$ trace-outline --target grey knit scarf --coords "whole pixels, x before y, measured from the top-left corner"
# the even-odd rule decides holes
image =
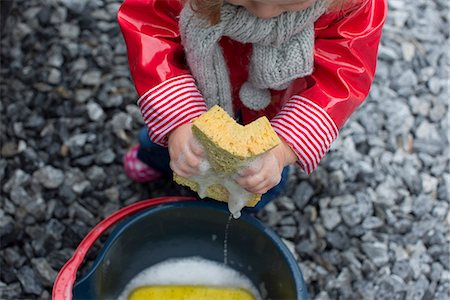
[[[319,0],[314,5],[300,12],[286,12],[276,17],[268,19],[262,19],[255,16],[243,7],[227,4],[222,5],[220,22],[212,26],[204,19],[196,15],[187,4],[181,12],[179,21],[180,33],[188,64],[208,107],[217,104],[233,116],[231,90],[228,71],[219,43],[220,37],[225,36],[242,43],[253,43],[253,48],[250,61],[248,78],[239,91],[239,95],[244,105],[253,110],[260,110],[264,108],[270,103],[271,97],[269,89],[281,90],[287,88],[294,79],[306,76],[312,73],[313,65],[314,35],[314,21],[324,13],[327,7],[326,0]]]

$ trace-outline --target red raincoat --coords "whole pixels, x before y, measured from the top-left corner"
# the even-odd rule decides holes
[[[265,110],[253,111],[243,106],[239,99],[238,91],[247,78],[251,44],[242,44],[225,37],[220,42],[229,70],[233,94],[233,103],[235,114],[239,113],[244,125],[263,115],[267,116],[277,134],[289,144],[298,157],[298,163],[306,173],[312,172],[337,137],[338,131],[356,108],[367,96],[374,76],[379,42],[387,11],[387,0],[368,0],[338,12],[326,13],[315,22],[315,52],[314,72],[309,76],[297,79],[285,91],[272,91],[272,102]],[[138,102],[152,142],[167,146],[167,134],[180,125],[190,121],[207,110],[200,92],[197,87],[184,58],[184,51],[180,41],[177,18],[183,5],[177,0],[126,0],[119,9],[118,20],[127,46],[130,69],[139,97]]]

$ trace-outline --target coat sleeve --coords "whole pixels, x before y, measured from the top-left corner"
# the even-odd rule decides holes
[[[386,0],[368,0],[346,11],[338,13],[329,13],[321,17],[315,24],[316,35],[313,74],[307,77],[308,88],[292,95],[276,116],[270,121],[275,130],[291,147],[297,155],[300,167],[308,174],[312,172],[329,149],[331,144],[337,137],[339,130],[352,113],[362,102],[367,96],[374,77],[379,43],[387,12]]]
[[[180,40],[177,18],[182,8],[181,2],[174,0],[125,0],[118,11],[118,20],[127,48],[130,71],[139,97],[138,104],[141,110],[151,141],[167,147],[167,134],[180,125],[188,122],[206,111],[206,105],[184,60],[184,52]]]

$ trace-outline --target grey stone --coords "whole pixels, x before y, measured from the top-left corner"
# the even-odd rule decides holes
[[[430,90],[433,94],[437,95],[439,94],[441,90],[442,84],[440,79],[436,77],[432,77],[428,82],[428,84],[427,84]]]
[[[397,275],[405,281],[409,281],[411,278],[413,274],[412,268],[407,260],[400,260],[395,262],[392,271],[392,273]]]
[[[279,228],[278,228],[277,232],[283,237],[289,239],[291,239],[295,237],[297,233],[297,228],[294,226],[283,226]]]
[[[62,238],[63,234],[65,230],[65,226],[59,221],[56,219],[50,219],[46,225],[45,227],[46,229],[46,235],[50,237],[55,241],[60,241]]]
[[[351,276],[350,272],[348,268],[343,268],[341,272],[339,274],[336,279],[333,279],[328,282],[327,283],[327,289],[334,289],[347,290],[351,288]]]
[[[88,134],[84,133],[80,134],[77,134],[70,137],[69,140],[67,140],[65,144],[71,148],[73,149],[75,147],[81,147],[85,145],[88,139]]]
[[[416,51],[416,46],[412,43],[408,42],[404,41],[406,42],[402,42],[401,46],[402,50],[403,58],[405,61],[410,62],[412,61],[415,55]]]
[[[90,98],[92,97],[92,91],[88,89],[77,89],[75,93],[75,100],[80,103],[84,103],[85,102]]]
[[[409,69],[407,69],[401,74],[399,78],[395,80],[396,84],[400,87],[415,87],[418,83],[417,75],[415,74],[413,70]]]
[[[75,201],[77,197],[77,196],[72,189],[72,187],[67,184],[62,184],[64,185],[61,185],[58,191],[58,195],[61,197],[59,199],[66,204],[69,204]]]
[[[61,23],[65,24],[67,23],[62,23],[66,20],[67,16],[67,10],[63,7],[58,6],[55,10],[54,10],[50,17],[50,23],[55,24],[61,25]],[[61,30],[61,26],[60,29],[60,33],[63,37],[64,36],[65,30]]]
[[[113,95],[109,95],[99,96],[99,100],[101,103],[103,107],[111,108],[114,107],[119,107],[123,102],[123,96],[119,95],[117,95],[111,94]]]
[[[14,156],[18,154],[19,153],[17,144],[13,142],[6,142],[8,143],[4,143],[1,148],[1,155],[6,158],[9,158]]]
[[[438,262],[434,262],[431,267],[431,271],[430,278],[433,282],[438,282],[440,279],[441,281],[443,270],[444,272],[444,267],[439,263]]]
[[[432,211],[432,215],[441,220],[443,220],[448,213],[449,209],[449,205],[447,202],[443,201],[436,201],[436,202]],[[441,198],[443,199],[447,199],[449,198],[443,197]]]
[[[341,223],[341,217],[339,213],[338,209],[334,208],[332,209],[322,209],[320,212],[320,216],[321,214],[322,221],[326,229],[331,230],[332,230],[338,225]]]
[[[448,111],[448,105],[446,105],[439,103],[435,103],[430,112],[429,116],[432,121],[437,123],[442,120],[444,123],[446,119],[446,114]],[[448,136],[446,140],[448,143]],[[441,126],[444,128],[445,128],[445,126]],[[440,136],[443,136],[441,133]]]
[[[5,262],[16,269],[20,267],[25,263],[26,259],[27,258],[22,255],[20,255],[19,249],[16,247],[12,247],[4,249],[3,257],[5,260]]]
[[[57,69],[52,68],[50,71],[47,79],[50,84],[56,85],[60,83],[62,79],[62,75],[60,71]]]
[[[101,212],[102,210],[102,217],[105,218],[109,216],[120,209],[120,208],[119,204],[111,202],[109,202],[102,206]]]
[[[57,53],[56,51],[52,53],[48,60],[48,65],[53,66],[51,67],[59,68],[63,65],[64,61],[64,59],[60,51],[62,51],[59,49]]]
[[[431,269],[430,265],[429,265],[432,260],[432,259],[428,253],[426,248],[421,241],[420,241],[415,244],[416,245],[410,246],[410,251],[412,251],[412,254],[409,262],[413,271],[414,278],[416,279],[423,273],[427,274]]]
[[[111,123],[113,130],[117,131],[124,130],[131,130],[132,128],[132,120],[131,116],[123,112],[119,112],[112,117]]]
[[[89,181],[85,180],[84,181],[78,182],[73,184],[72,189],[76,194],[80,195],[82,194],[91,187],[91,185]]]
[[[402,291],[406,290],[405,285],[405,284],[401,279],[394,275],[392,276],[387,276],[381,280],[377,287],[376,298],[377,299],[403,299],[403,297],[397,297],[398,293]]]
[[[450,284],[447,282],[443,282],[445,283],[441,283],[436,290],[433,299],[438,300],[447,300],[448,298],[450,288],[449,287]]]
[[[356,202],[356,198],[352,195],[347,194],[347,195],[338,196],[333,198],[331,201],[331,206],[339,207],[340,206],[346,206],[354,204]]]
[[[16,274],[18,279],[21,284],[22,288],[25,292],[30,294],[39,295],[43,292],[43,288],[38,282],[35,274],[33,270],[28,266],[23,266],[23,267],[18,270],[17,270]]]
[[[370,217],[365,218],[362,224],[362,227],[365,229],[370,230],[379,228],[383,226],[384,224],[382,220],[380,218],[372,216],[368,216]]]
[[[49,264],[45,258],[33,258],[31,261],[32,266],[35,273],[40,280],[44,286],[49,288],[53,286],[55,280],[57,275],[57,273]]]
[[[430,196],[424,195],[422,194],[414,199],[413,202],[413,211],[416,216],[421,217],[428,214],[432,210],[433,206],[432,200]]]
[[[342,207],[341,210],[342,218],[347,225],[350,226],[354,226],[360,223],[365,218],[371,214],[373,210],[372,203],[363,198],[361,198],[361,200],[356,203]]]
[[[72,212],[72,214],[77,218],[84,222],[86,224],[91,225],[89,224],[94,224],[95,220],[95,218],[94,216],[91,212],[81,205],[77,203],[75,203],[71,206]]]
[[[381,60],[392,61],[398,60],[399,58],[399,56],[393,48],[382,46],[384,45],[380,45],[379,49],[379,53],[378,55]]]
[[[440,135],[437,130],[436,125],[432,124],[425,120],[420,123],[420,124],[416,130],[416,134],[417,138],[426,141],[440,141],[441,139]]]
[[[422,181],[422,186],[423,190],[425,193],[434,194],[437,192],[438,179],[435,177],[431,176],[427,174],[423,174],[421,175]]]
[[[320,293],[316,295],[315,299],[318,300],[329,300],[331,299],[327,292],[325,291],[321,291]]]
[[[102,168],[98,166],[91,166],[93,167],[89,168],[86,175],[89,180],[95,185],[98,183],[103,182],[106,178],[107,177],[106,173],[103,168]]]
[[[389,260],[388,251],[386,244],[378,242],[373,242],[371,243],[363,243],[362,245],[362,249],[367,256],[375,265],[379,267],[383,266],[388,263]]]
[[[277,199],[277,204],[283,209],[289,211],[294,211],[295,209],[295,205],[292,199],[288,197],[284,196],[282,196]]]
[[[11,191],[10,196],[11,201],[18,206],[23,207],[32,201],[32,199],[31,197],[26,191],[23,187],[17,187]]]
[[[89,118],[93,121],[97,121],[101,120],[105,118],[105,114],[101,106],[94,102],[89,102],[86,107],[87,107],[88,113]]]
[[[88,0],[61,0],[62,5],[63,4],[74,13],[81,14],[85,8],[87,3],[90,1]]]
[[[0,282],[0,299],[20,299],[22,296],[22,289],[20,284],[19,283],[5,284]]]
[[[77,25],[68,23],[63,23],[59,28],[60,35],[65,38],[70,39],[77,39],[80,34],[80,29]]]
[[[97,70],[91,70],[81,76],[81,83],[82,83],[89,86],[96,86],[100,84],[101,82],[101,72]]]
[[[327,232],[326,235],[326,239],[329,244],[333,247],[340,250],[348,249],[350,242],[348,236],[339,231],[335,231],[333,232]]]
[[[57,188],[63,183],[64,179],[64,173],[59,169],[53,167],[53,166],[48,165],[33,173],[33,178],[34,178],[45,187],[49,189],[55,189]]]
[[[302,208],[306,206],[314,194],[314,190],[312,186],[307,182],[306,181],[302,181],[296,188],[293,197],[293,199],[298,208]]]
[[[3,189],[5,192],[9,193],[11,190],[16,189],[28,183],[31,176],[20,169],[16,169],[14,172],[13,176],[4,184]]]
[[[99,164],[109,164],[113,163],[116,157],[116,156],[113,150],[109,149],[107,149],[105,150],[100,152],[96,157],[96,163]]]
[[[136,105],[131,105],[131,104],[126,106],[126,110],[128,114],[132,117],[133,121],[140,125],[144,125],[144,121],[142,115],[138,106]]]
[[[423,116],[428,116],[430,110],[431,104],[431,102],[426,99],[420,98],[415,96],[411,96],[413,97],[410,97],[409,102],[411,106],[411,109],[414,114],[417,114]]]
[[[42,195],[36,194],[38,195],[34,195],[33,200],[25,205],[24,209],[28,214],[31,217],[37,221],[42,221],[45,219],[46,211],[47,207],[45,202],[41,196]]]
[[[294,217],[292,216],[289,216],[282,218],[279,223],[279,225],[284,226],[296,226],[297,224],[297,223]]]
[[[420,276],[419,280],[418,280],[408,288],[407,295],[407,299],[419,300],[423,299],[426,293],[429,286],[429,282],[426,278],[425,276]]]

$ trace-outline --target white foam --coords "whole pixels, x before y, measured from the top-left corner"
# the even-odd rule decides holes
[[[199,257],[191,257],[187,258],[171,259],[162,262],[142,271],[129,282],[117,300],[127,300],[131,292],[137,287],[151,285],[201,285],[218,287],[241,288],[251,292],[256,300],[261,300],[261,297],[253,284],[247,277],[233,269],[222,264]]]
[[[226,188],[229,192],[228,207],[230,212],[233,216],[236,219],[240,217],[242,208],[246,206],[250,199],[252,194],[246,190],[238,184],[229,176],[225,176],[221,174],[217,174],[206,159],[201,162],[199,167],[200,175],[190,177],[189,179],[197,183],[199,187],[197,192],[200,197],[203,198],[207,196],[207,188],[212,185],[216,184],[220,184]]]

